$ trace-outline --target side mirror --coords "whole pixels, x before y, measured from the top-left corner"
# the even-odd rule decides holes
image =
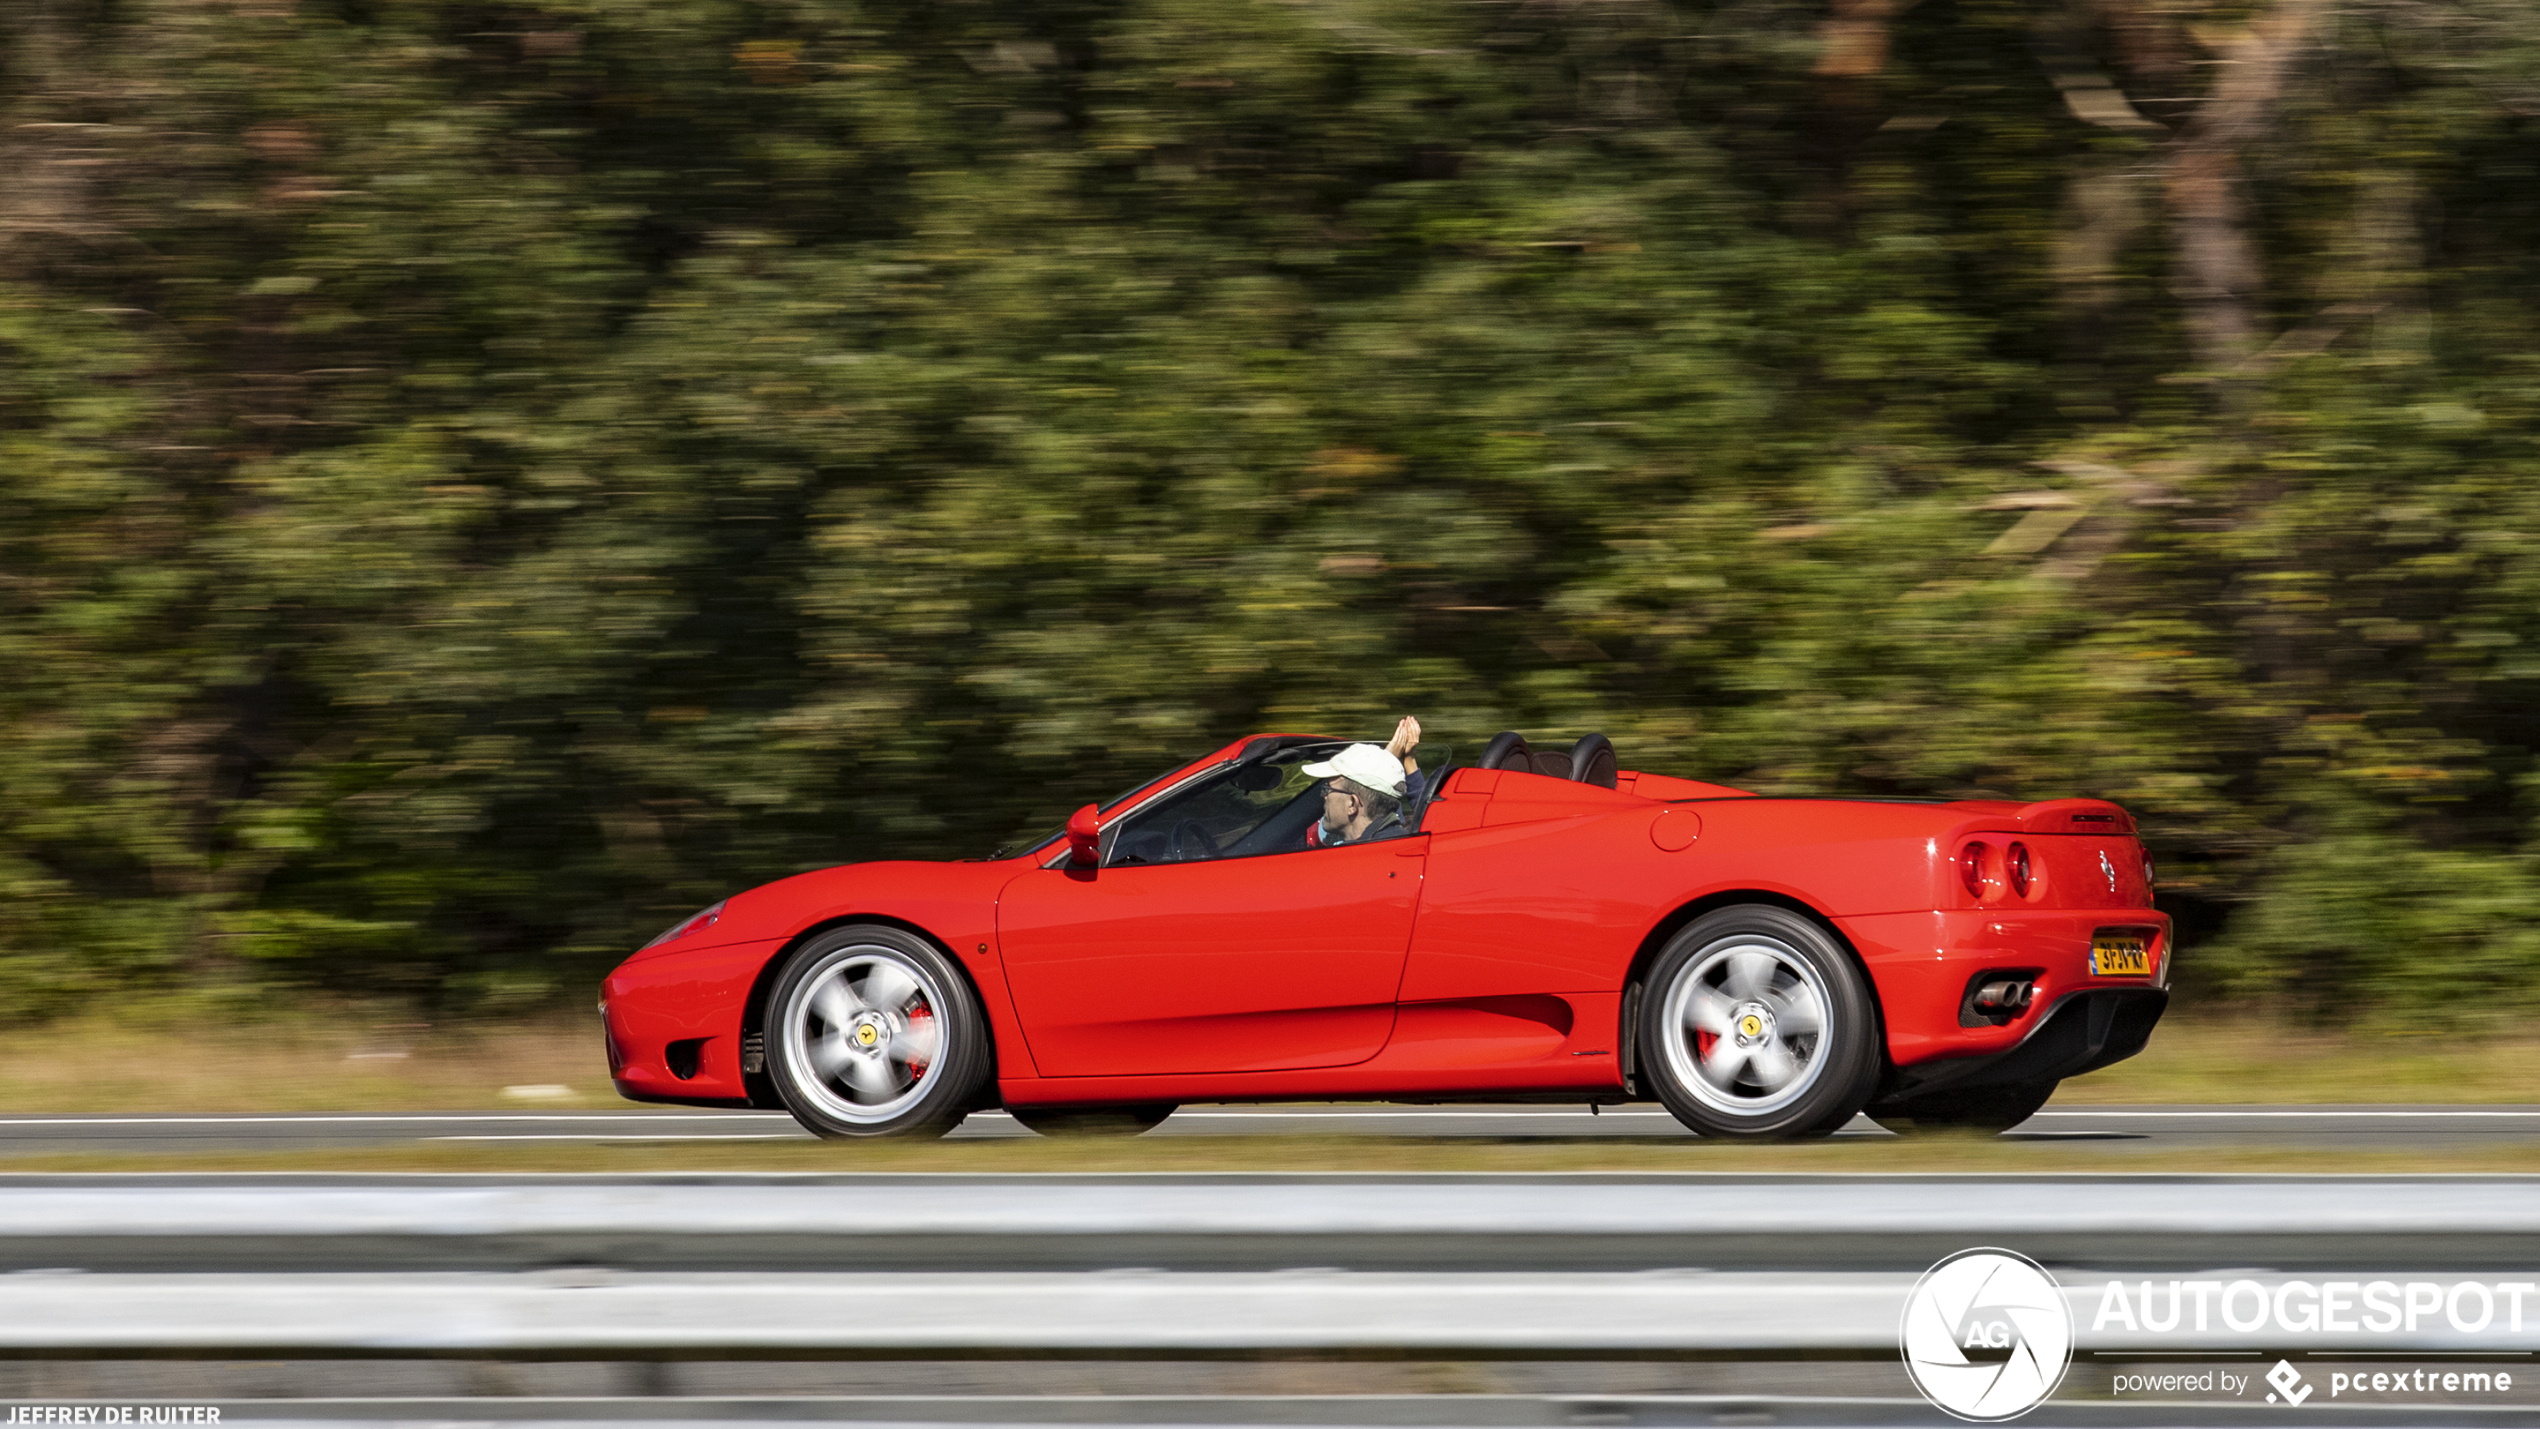
[[[1076,811],[1069,819],[1066,828],[1071,863],[1079,866],[1090,867],[1098,864],[1100,856],[1099,810],[1097,805],[1089,804]]]

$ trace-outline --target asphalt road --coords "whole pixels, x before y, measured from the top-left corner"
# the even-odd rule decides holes
[[[30,1155],[242,1153],[398,1145],[459,1144],[775,1142],[809,1140],[788,1116],[764,1112],[611,1109],[460,1113],[130,1114],[0,1115],[0,1159]],[[2011,1140],[2069,1142],[2120,1151],[2209,1148],[2339,1148],[2380,1152],[2540,1145],[2540,1106],[2380,1106],[2157,1106],[2049,1108],[2005,1136]],[[1578,1107],[1516,1106],[1413,1107],[1354,1105],[1262,1107],[1207,1105],[1182,1109],[1149,1136],[1351,1135],[1537,1141],[1690,1137],[1670,1115],[1652,1106],[1610,1108],[1597,1115]],[[960,1139],[1030,1136],[1000,1112],[974,1116],[953,1134]],[[1889,1134],[1863,1118],[1842,1134],[1846,1138],[1886,1138]]]

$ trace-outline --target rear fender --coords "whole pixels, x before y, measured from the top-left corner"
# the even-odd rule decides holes
[[[1692,900],[1663,917],[1642,941],[1626,976],[1618,1044],[1623,1050],[1623,1068],[1627,1088],[1635,1097],[1650,1099],[1637,1088],[1636,1075],[1640,1060],[1638,1045],[1638,1010],[1644,996],[1649,970],[1675,936],[1694,921],[1718,909],[1751,904],[1781,908],[1806,918],[1826,933],[1860,973],[1868,992],[1881,1059],[1883,1079],[1889,1072],[1885,1013],[1877,983],[1857,949],[1825,912],[1790,894],[1752,888],[1717,891]]]

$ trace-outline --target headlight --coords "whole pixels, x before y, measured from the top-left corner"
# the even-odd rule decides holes
[[[715,924],[728,900],[719,900],[706,908],[674,925],[647,943],[638,951],[647,950],[668,943]]]

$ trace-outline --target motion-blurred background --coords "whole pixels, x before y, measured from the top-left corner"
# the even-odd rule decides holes
[[[1441,744],[1606,731],[1632,766],[1782,792],[2115,797],[2147,822],[2197,997],[2429,1025],[2515,1018],[2540,999],[2534,736],[2540,636],[2540,11],[2517,0],[1545,0],[1415,4],[1368,0],[605,0],[10,0],[0,29],[0,1017],[34,1020],[173,988],[393,998],[446,1018],[583,1003],[599,969],[695,905],[788,871],[863,858],[972,856],[1246,730],[1383,735],[1407,711]]]

